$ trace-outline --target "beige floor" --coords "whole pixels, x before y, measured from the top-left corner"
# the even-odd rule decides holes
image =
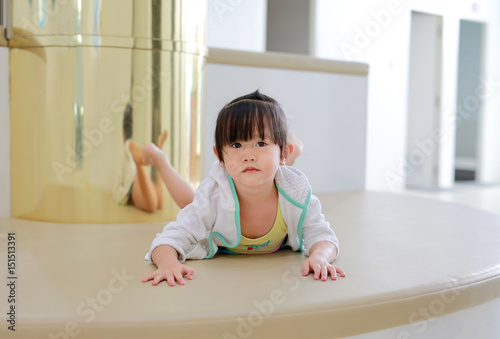
[[[408,189],[402,193],[405,194],[424,197],[462,204],[483,210],[498,214],[500,214],[500,184],[496,185],[482,185],[470,183],[457,183],[451,190],[424,190]]]
[[[50,222],[37,222],[12,218],[0,219],[0,234],[11,234],[14,252],[5,240],[0,245],[0,258],[6,259],[9,252],[15,254],[15,267],[0,274],[0,310],[6,310],[13,305],[6,296],[16,294],[15,308],[19,326],[13,335],[6,326],[0,326],[0,338],[27,339],[76,337],[80,339],[164,337],[167,332],[171,338],[289,338],[321,338],[344,337],[399,327],[394,335],[383,335],[377,338],[410,338],[446,338],[457,338],[455,333],[462,328],[461,320],[427,321],[428,317],[452,314],[498,299],[500,295],[500,230],[500,215],[458,205],[407,195],[355,191],[321,194],[322,209],[327,220],[331,220],[341,244],[341,255],[335,263],[347,271],[347,278],[322,283],[301,275],[301,267],[306,257],[287,249],[267,256],[236,256],[219,254],[212,260],[191,260],[188,264],[196,270],[194,279],[174,288],[141,283],[142,277],[153,272],[155,267],[143,259],[155,234],[163,229],[164,223],[114,224],[65,224]],[[441,325],[442,333],[436,334],[430,330],[422,334],[423,327]],[[474,338],[500,338],[495,334],[485,334],[478,329]],[[11,318],[7,310],[0,313],[0,322],[6,324]],[[489,324],[482,318],[476,327],[487,330]]]

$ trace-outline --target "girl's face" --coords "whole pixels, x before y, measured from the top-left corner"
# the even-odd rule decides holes
[[[263,140],[256,132],[253,139],[245,141],[237,141],[231,144],[223,147],[224,157],[224,162],[221,162],[221,166],[226,169],[228,173],[234,181],[237,187],[256,188],[264,187],[266,185],[274,184],[274,178],[280,164],[284,164],[280,159],[280,147],[272,142],[266,128],[265,137]]]

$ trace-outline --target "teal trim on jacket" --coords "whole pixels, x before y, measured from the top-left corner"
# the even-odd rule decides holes
[[[241,240],[240,207],[233,180],[219,164],[215,163],[212,168],[210,176],[204,180],[196,191],[193,202],[180,211],[176,220],[166,225],[163,231],[156,236],[146,257],[151,262],[151,253],[157,246],[166,245],[173,247],[179,254],[179,260],[211,258],[216,254],[219,246],[233,248],[238,245]],[[313,244],[319,241],[330,241],[338,248],[338,239],[321,212],[321,205],[318,199],[313,195],[308,181],[304,174],[297,169],[285,166],[280,166],[275,177],[276,186],[280,195],[279,203],[285,222],[288,226],[288,242],[291,248],[296,251],[303,250],[307,256]]]

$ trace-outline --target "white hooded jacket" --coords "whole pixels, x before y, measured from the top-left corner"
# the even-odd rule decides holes
[[[179,254],[179,261],[183,262],[187,259],[201,259],[213,257],[220,245],[229,249],[238,245],[241,240],[241,233],[239,209],[239,204],[233,180],[217,161],[212,167],[209,177],[202,181],[195,193],[194,201],[179,212],[177,220],[166,225],[162,233],[157,234],[145,259],[153,263],[151,255],[155,248],[162,245],[168,245],[176,249]],[[288,227],[288,243],[294,251],[303,250],[307,256],[311,247],[318,241],[328,241],[336,245],[338,254],[338,239],[321,212],[321,206],[319,200],[312,194],[310,185],[305,175],[297,169],[285,166],[280,166],[275,177],[275,181],[280,197],[279,201],[284,220]]]

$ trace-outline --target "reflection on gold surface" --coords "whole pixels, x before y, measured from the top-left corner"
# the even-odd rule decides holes
[[[45,221],[94,223],[154,221],[174,218],[178,209],[166,191],[163,208],[151,215],[129,206],[119,206],[113,202],[113,185],[121,166],[124,144],[123,117],[128,102],[133,106],[133,140],[142,145],[155,141],[163,130],[168,130],[168,137],[162,149],[168,156],[174,168],[194,186],[198,185],[202,175],[202,116],[203,78],[206,53],[205,31],[206,3],[202,0],[170,0],[42,1],[17,0],[12,2],[9,32],[11,88],[11,119],[12,213],[14,217]],[[151,171],[151,180],[156,181],[156,171]]]

